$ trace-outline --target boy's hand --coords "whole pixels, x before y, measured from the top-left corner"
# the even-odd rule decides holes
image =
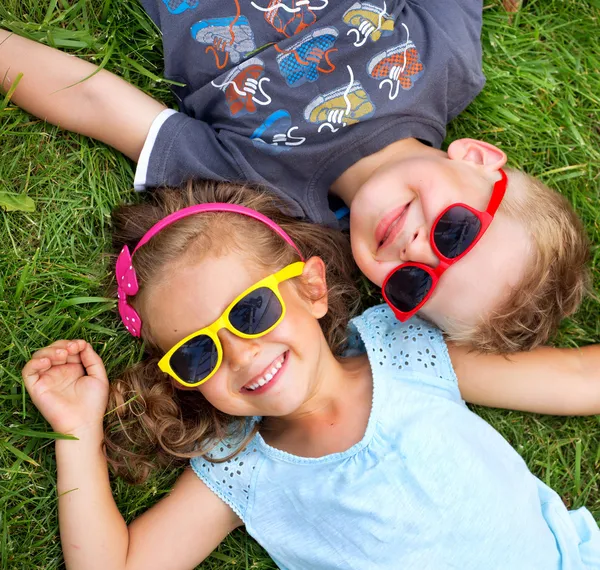
[[[8,92],[17,76],[23,74],[10,100],[27,111],[62,128],[88,136],[106,143],[137,161],[153,121],[166,107],[119,77],[90,63],[62,52],[0,29],[0,93]]]
[[[87,342],[80,340],[71,341],[61,340],[36,352],[22,370],[22,376],[27,390],[33,402],[56,432],[74,434],[91,427],[95,429],[102,424],[102,420],[107,404],[109,383],[102,360]]]

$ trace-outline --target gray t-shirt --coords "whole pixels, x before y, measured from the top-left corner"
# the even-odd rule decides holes
[[[445,137],[445,125],[471,102],[483,87],[480,40],[482,0],[377,0],[372,3],[320,0],[142,0],[144,7],[163,32],[166,77],[186,85],[174,88],[181,112],[162,115],[152,129],[141,158],[136,179],[138,187],[178,185],[191,177],[250,182],[268,187],[285,199],[292,214],[318,222],[333,223],[327,197],[330,185],[352,164],[396,141],[412,137],[438,148]]]

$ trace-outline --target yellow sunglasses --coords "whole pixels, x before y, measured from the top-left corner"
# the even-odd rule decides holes
[[[279,283],[301,275],[304,267],[304,262],[295,262],[260,281],[244,291],[229,305],[218,319],[208,326],[187,336],[170,349],[158,363],[160,370],[168,374],[185,387],[196,387],[209,380],[221,366],[223,355],[222,345],[217,333],[224,328],[241,338],[248,339],[261,337],[272,331],[284,318],[286,311],[285,304],[279,290]]]

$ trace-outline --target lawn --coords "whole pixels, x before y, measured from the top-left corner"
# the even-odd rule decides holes
[[[43,419],[27,399],[19,372],[33,350],[60,338],[86,338],[100,352],[113,375],[140,357],[141,348],[118,324],[114,302],[103,297],[102,283],[109,270],[105,254],[109,250],[111,209],[121,202],[142,199],[132,191],[133,166],[127,159],[103,145],[49,126],[0,99],[0,202],[12,196],[18,205],[35,211],[0,211],[0,506],[0,569],[55,569],[63,566],[58,534],[53,437]],[[600,5],[599,0],[531,0],[519,14],[509,18],[496,0],[487,0],[484,15],[484,66],[488,81],[483,93],[450,127],[448,140],[462,136],[480,137],[505,149],[512,165],[522,167],[568,197],[583,218],[593,244],[592,264],[596,291],[600,282]],[[159,34],[135,0],[1,0],[0,26],[104,65],[168,104],[173,104],[167,83],[161,79],[161,44]],[[600,416],[568,419],[501,411],[477,409],[520,453],[534,474],[556,490],[570,508],[586,505],[600,522]],[[276,568],[265,552],[242,531],[236,531],[199,568]],[[130,521],[167,493],[177,473],[161,472],[140,488],[114,481],[114,494],[123,515]],[[576,316],[564,322],[555,344],[576,347],[600,341],[600,302],[589,298]]]

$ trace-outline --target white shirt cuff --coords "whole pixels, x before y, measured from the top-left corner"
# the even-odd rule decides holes
[[[166,109],[156,116],[152,123],[147,136],[137,164],[134,180],[134,189],[137,191],[142,191],[146,189],[146,179],[150,156],[160,129],[166,120],[172,115],[178,112],[171,109]]]

